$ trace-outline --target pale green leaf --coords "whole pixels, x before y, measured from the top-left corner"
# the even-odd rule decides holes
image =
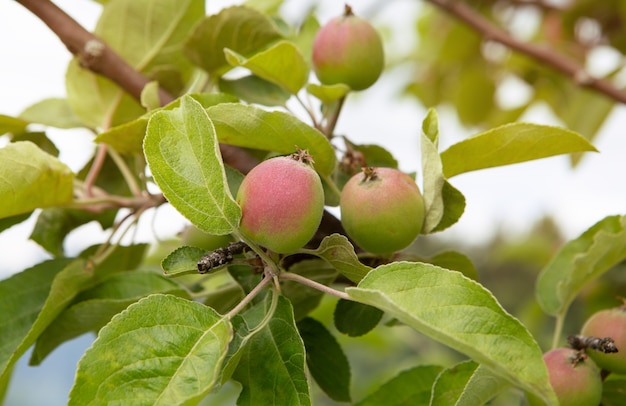
[[[62,343],[91,331],[96,332],[111,320],[114,315],[126,309],[129,305],[150,294],[155,293],[170,294],[190,299],[188,293],[179,285],[152,271],[139,271],[112,275],[96,286],[79,294],[72,305],[65,309],[41,335],[37,340],[30,361],[30,365],[39,365],[47,355]]]
[[[443,368],[439,366],[419,366],[402,372],[387,382],[374,392],[361,401],[356,404],[356,406],[400,406],[427,405],[429,401],[431,393],[431,388],[438,375]]]
[[[332,399],[339,402],[350,402],[350,366],[347,358],[338,342],[322,323],[312,318],[306,318],[297,322],[297,327],[304,342],[306,353],[307,366],[312,376],[323,391]]]
[[[219,141],[223,143],[249,148],[259,149],[284,154],[293,153],[297,146],[308,151],[315,161],[314,165],[316,170],[323,176],[331,174],[335,167],[336,159],[334,149],[326,137],[320,132],[291,114],[280,111],[267,111],[253,106],[236,103],[222,103],[206,109],[212,121]]]
[[[160,107],[161,103],[159,95],[159,83],[156,81],[151,81],[143,88],[141,93],[140,100],[142,107],[149,111]]]
[[[272,20],[264,14],[248,7],[242,6],[225,8],[215,15],[208,16],[197,25],[185,45],[185,54],[193,62],[208,72],[220,75],[229,69],[224,53],[226,47],[244,56],[249,56],[258,52],[270,44],[280,39],[281,35],[278,29]]]
[[[181,274],[198,273],[198,269],[197,264],[199,260],[206,252],[206,250],[191,246],[183,246],[174,250],[163,259],[161,265],[165,275],[170,276],[177,276]]]
[[[0,135],[7,133],[20,133],[25,131],[27,126],[28,126],[29,122],[23,119],[0,114]]]
[[[473,361],[465,361],[445,369],[439,375],[432,388],[432,396],[430,402],[430,406],[472,406],[485,404],[503,390],[511,386],[507,381],[490,370]]]
[[[437,254],[433,257],[429,258],[427,262],[440,267],[457,271],[462,273],[469,278],[478,281],[478,273],[472,261],[468,256],[456,251],[445,251]]]
[[[34,104],[25,109],[19,117],[30,122],[63,129],[75,128],[83,126],[82,122],[75,115],[66,99],[56,98],[48,98]]]
[[[275,406],[290,405],[311,405],[309,387],[305,371],[305,350],[303,341],[296,327],[290,302],[282,296],[277,298],[278,302],[276,309],[268,323],[249,338],[239,352],[239,362],[232,378],[242,383],[243,388],[236,405],[254,406],[259,405]],[[246,314],[247,331],[251,330],[261,322],[266,314],[265,306],[256,306]]]
[[[465,172],[517,163],[563,154],[597,150],[586,139],[577,133],[563,128],[527,123],[512,123],[483,132],[453,145],[441,153],[444,175],[448,178]]]
[[[444,175],[441,157],[438,151],[439,140],[438,117],[435,109],[430,109],[427,114],[422,124],[421,145],[421,156],[423,176],[423,192],[425,211],[424,223],[422,227],[422,233],[426,234],[443,230],[456,223],[463,213],[465,208],[465,200],[463,195],[449,183]]]
[[[622,261],[626,258],[626,216],[610,216],[601,220],[587,230],[577,238],[566,243],[540,273],[537,281],[536,290],[537,300],[545,312],[552,315],[561,315],[566,313],[569,306],[579,292],[592,281]]]
[[[241,210],[230,194],[213,124],[200,104],[188,95],[181,99],[181,107],[170,111],[162,110],[156,113],[150,118],[144,143],[145,156],[153,176],[167,199],[177,210],[203,231],[219,235],[228,234],[237,229],[241,215]]]
[[[350,91],[350,87],[344,84],[324,85],[311,83],[306,86],[307,92],[317,98],[323,103],[328,105],[340,100],[346,96]]]
[[[332,234],[324,238],[317,249],[313,250],[307,249],[300,250],[309,254],[314,255],[325,260],[335,268],[343,275],[354,282],[359,282],[372,268],[363,264],[359,261],[352,245],[344,235],[340,234]]]
[[[33,143],[25,141],[8,144],[0,150],[0,195],[4,197],[0,209],[0,218],[12,216],[18,214],[29,212],[36,208],[65,205],[71,203],[73,199],[73,174],[67,166],[56,158],[44,152]]]
[[[205,396],[217,382],[222,362],[226,354],[228,344],[232,336],[232,328],[229,322],[210,308],[195,302],[169,295],[154,294],[144,298],[113,318],[110,323],[101,330],[97,339],[80,360],[75,382],[70,394],[69,405],[141,403],[155,405],[194,404]]]
[[[137,154],[142,152],[142,145],[144,137],[146,133],[147,125],[150,117],[160,109],[148,111],[140,117],[131,121],[111,128],[99,134],[95,137],[95,142],[102,142],[111,146],[117,151],[124,154]],[[238,100],[233,96],[221,93],[201,93],[197,94],[188,94],[199,102],[206,108],[212,105],[224,102],[237,102]],[[180,107],[180,98],[176,100],[164,107],[163,110],[171,110]]]
[[[515,385],[536,394],[549,403],[556,404],[555,396],[549,384],[547,370],[543,361],[541,349],[527,329],[516,319],[505,311],[490,292],[479,284],[458,272],[423,263],[398,262],[378,267],[367,275],[356,288],[346,288],[346,292],[356,300],[377,307],[418,331],[470,357],[494,371]]]
[[[229,63],[234,66],[240,66],[248,69],[255,75],[275,84],[280,86],[292,94],[296,94],[304,85],[307,82],[309,74],[309,68],[303,56],[293,43],[286,41],[280,41],[266,50],[258,53],[247,59],[243,56],[230,49],[225,49],[226,58]]]
[[[136,70],[147,75],[165,66],[169,69],[175,69],[182,78],[189,76],[193,65],[182,54],[183,44],[196,22],[204,16],[204,0],[121,0],[107,3],[93,32],[100,38]],[[76,57],[69,65],[66,75],[66,84],[68,100],[73,111],[86,125],[93,128],[114,126],[128,122],[146,112],[140,105],[113,82],[80,66]]]

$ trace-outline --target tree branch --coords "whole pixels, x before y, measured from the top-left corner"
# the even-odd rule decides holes
[[[589,88],[604,94],[621,103],[626,103],[626,92],[616,87],[608,80],[591,76],[582,65],[566,56],[557,52],[553,49],[519,41],[514,38],[508,33],[460,1],[454,0],[424,0],[438,7],[466,24],[478,32],[486,39],[497,42],[511,49],[524,54],[570,77],[577,85]]]

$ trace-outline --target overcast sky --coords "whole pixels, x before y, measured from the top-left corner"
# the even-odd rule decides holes
[[[622,179],[626,173],[626,137],[623,130],[626,125],[626,108],[618,107],[594,142],[600,153],[587,155],[577,169],[570,169],[567,157],[558,157],[460,175],[450,181],[467,198],[467,209],[459,223],[441,235],[480,241],[488,238],[499,228],[517,232],[524,231],[538,218],[546,214],[554,216],[566,235],[573,238],[605,216],[626,213],[626,182]],[[64,74],[70,55],[48,28],[15,2],[5,2],[0,7],[0,54],[2,59],[0,79],[0,114],[16,115],[29,105],[47,97],[64,97]],[[387,72],[375,86],[348,100],[336,131],[362,143],[378,143],[389,149],[399,159],[402,170],[419,172],[419,131],[425,110],[412,99],[398,98],[395,79],[406,72]],[[40,261],[46,255],[37,245],[27,240],[32,226],[32,222],[0,234],[0,279]],[[62,148],[61,159],[75,170],[84,165],[84,157],[78,160],[72,151],[92,149],[91,140],[82,133],[51,131],[53,138]],[[99,12],[99,4],[88,1],[65,0],[55,2],[89,29],[93,27]],[[442,108],[440,112],[441,149],[469,135]],[[69,253],[76,253],[86,246],[102,239],[96,226],[88,224],[86,233],[71,235],[66,245]],[[394,20],[393,26],[398,30],[405,28],[400,17],[415,9],[415,1],[397,1],[380,18],[379,23]],[[165,236],[174,233],[180,227],[181,219],[165,208],[161,214],[175,220],[158,224],[157,231]],[[545,109],[538,107],[526,117],[527,121],[549,124],[559,124]],[[322,22],[333,13],[337,3],[328,1],[322,9]],[[354,10],[367,9],[372,1],[352,1]],[[214,11],[225,2],[212,1],[210,10]],[[289,2],[287,9],[296,7],[296,2]],[[148,234],[140,232],[140,238],[146,239]],[[7,141],[0,137],[0,146]]]

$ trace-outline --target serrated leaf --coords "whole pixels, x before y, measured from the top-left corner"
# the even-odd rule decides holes
[[[309,68],[303,56],[293,43],[286,41],[280,41],[268,49],[255,54],[249,58],[247,58],[228,48],[224,50],[227,60],[231,65],[244,67],[256,75],[283,88],[292,94],[297,94],[300,89],[306,84],[309,76]],[[285,69],[286,65],[290,68]]]
[[[305,371],[305,350],[303,342],[296,327],[291,306],[288,300],[281,296],[277,298],[278,302],[276,309],[266,326],[249,338],[242,349],[237,368],[232,377],[241,383],[243,388],[237,401],[237,405],[311,405],[309,389]],[[248,332],[259,324],[265,315],[264,307],[258,306],[250,311],[255,313],[247,316],[246,323],[254,322],[248,328]]]
[[[497,375],[492,371],[471,360],[465,361],[445,369],[440,373],[433,385],[430,406],[470,406],[487,404],[490,400],[503,390],[511,386],[505,379]]]
[[[393,317],[422,333],[470,357],[494,371],[515,385],[536,394],[550,404],[556,404],[556,399],[548,380],[548,373],[542,357],[541,349],[533,337],[519,321],[505,311],[490,292],[479,284],[458,272],[422,263],[397,262],[381,266],[369,273],[356,288],[346,288],[346,292],[356,300],[377,307]]]
[[[523,162],[563,154],[590,151],[598,151],[586,139],[577,133],[563,128],[527,123],[512,123],[489,130],[466,139],[451,146],[441,154],[444,175],[448,178],[465,172]]]
[[[67,166],[56,158],[44,152],[31,142],[24,141],[11,143],[0,149],[0,195],[4,196],[0,209],[0,218],[28,212],[36,208],[40,208],[63,205],[71,203],[73,199],[73,174]]]
[[[154,293],[170,294],[189,299],[188,293],[179,285],[151,271],[142,271],[113,275],[94,287],[79,294],[73,304],[63,311],[41,335],[38,339],[31,355],[30,365],[39,365],[48,354],[64,342],[91,331],[96,332],[110,321],[112,317],[125,309],[131,304],[148,295]]]
[[[294,152],[296,144],[300,149],[306,149],[313,156],[315,169],[323,176],[330,175],[335,167],[336,159],[333,147],[328,140],[322,133],[291,114],[280,111],[267,111],[253,106],[236,103],[223,103],[208,108],[207,112],[214,125],[218,139],[222,143],[286,154]]]
[[[100,278],[129,269],[121,266],[132,261],[141,261],[142,254],[147,245],[139,245],[127,247],[119,247],[103,261],[96,265],[91,259],[75,259],[71,261],[60,271],[56,268],[56,272],[43,306],[37,305],[41,309],[34,320],[21,332],[25,335],[20,334],[21,341],[15,341],[16,346],[10,354],[0,373],[0,393],[2,393],[8,382],[14,364],[35,341],[39,336],[72,301],[81,291],[93,287]],[[31,308],[31,311],[36,312],[37,308]]]
[[[206,252],[206,250],[197,247],[187,246],[183,246],[174,250],[163,259],[161,265],[165,275],[170,276],[176,276],[180,274],[194,273],[198,273],[198,269],[197,264],[199,260]]]
[[[579,292],[592,281],[622,261],[626,258],[626,216],[610,216],[601,220],[587,230],[577,238],[566,243],[540,273],[537,280],[536,291],[537,300],[545,312],[552,315],[558,315],[565,314],[571,303]]]
[[[203,398],[217,382],[222,362],[226,354],[228,344],[232,336],[232,328],[229,322],[213,310],[201,304],[169,295],[155,294],[142,299],[112,319],[110,323],[101,330],[97,339],[80,360],[74,385],[70,393],[69,405],[74,405],[141,402],[155,405],[194,404]]]
[[[28,107],[20,114],[20,118],[30,122],[63,129],[77,128],[83,126],[82,122],[75,115],[66,99],[58,98],[49,98],[38,102]]]
[[[423,405],[428,404],[430,398],[432,385],[440,372],[443,368],[439,366],[419,366],[402,372],[381,386],[381,387],[361,401],[356,404],[356,406],[400,406]]]
[[[192,68],[191,64],[182,54],[183,44],[196,22],[204,16],[204,0],[127,0],[110,2],[104,6],[94,32],[100,38],[137,71],[148,74],[165,66],[176,71],[182,77],[189,76]],[[95,128],[115,126],[132,120],[145,112],[141,105],[113,82],[80,66],[78,61],[75,57],[69,65],[66,75],[66,85],[68,100],[74,112],[87,126]]]
[[[425,211],[424,223],[422,227],[422,233],[426,234],[443,230],[456,223],[463,213],[465,206],[465,200],[463,195],[449,183],[443,173],[443,167],[438,148],[439,141],[438,118],[435,109],[430,109],[422,123],[421,146],[421,153],[423,177],[423,192]]]
[[[343,275],[352,281],[358,283],[372,268],[363,264],[359,261],[352,245],[344,235],[340,234],[332,234],[324,238],[317,249],[313,250],[306,249],[301,251],[316,256],[325,260],[339,271]]]
[[[245,6],[236,6],[221,10],[218,14],[209,16],[197,24],[185,45],[185,54],[192,62],[209,72],[219,76],[229,69],[224,53],[224,48],[229,48],[242,55],[248,56],[257,52],[281,38],[280,34],[275,24],[264,14]]]
[[[20,133],[25,131],[27,126],[28,126],[29,122],[20,118],[0,114],[0,135],[8,133]]]
[[[0,368],[1,374],[0,383],[7,383],[13,363],[9,364],[13,354],[27,335],[43,306],[49,293],[54,277],[71,263],[71,259],[64,258],[45,261],[14,275],[7,279],[0,281],[0,335],[2,339],[0,343]]]
[[[312,318],[307,317],[296,324],[305,345],[307,366],[312,376],[323,391],[332,399],[339,402],[350,402],[350,367],[348,360],[339,344],[329,331],[325,328],[323,324]]]
[[[142,152],[142,145],[150,117],[161,109],[155,109],[144,114],[140,117],[132,121],[111,128],[97,135],[94,141],[106,143],[111,146],[117,151],[124,154],[137,154]],[[213,105],[224,102],[237,102],[238,100],[233,96],[221,93],[197,93],[188,95],[192,97],[206,108]],[[163,110],[171,110],[180,107],[180,98],[176,100],[164,107]]]
[[[320,290],[306,286],[298,282],[285,279],[282,283],[281,291],[284,296],[289,299],[292,305],[294,313],[294,317],[296,321],[301,319],[307,315],[318,306],[324,295]],[[337,270],[325,261],[320,259],[309,259],[303,260],[291,265],[288,272],[297,274],[306,278],[327,286],[334,282],[338,275]]]
[[[349,336],[354,337],[364,335],[376,327],[384,314],[380,309],[369,305],[344,299],[341,299],[337,302],[333,316],[334,324],[338,331]]]
[[[280,87],[266,80],[254,75],[249,75],[244,77],[232,80],[226,80],[220,77],[219,84],[220,91],[231,94],[250,103],[254,103],[269,106],[285,106],[287,101],[291,96],[289,93]]]
[[[214,127],[206,112],[199,103],[189,96],[181,98],[181,107],[170,111],[163,110],[156,113],[150,118],[144,143],[145,156],[155,180],[170,203],[182,214],[201,230],[216,235],[228,234],[237,229],[241,215],[241,210],[230,193],[228,187]]]

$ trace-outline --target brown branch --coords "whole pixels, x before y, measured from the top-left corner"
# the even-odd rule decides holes
[[[485,39],[497,42],[534,59],[570,77],[577,85],[589,88],[606,95],[619,102],[626,103],[626,92],[618,88],[611,82],[605,79],[593,77],[577,62],[551,48],[543,47],[519,41],[514,38],[507,32],[484,17],[460,1],[454,0],[424,0],[438,7],[460,20],[481,34]]]

